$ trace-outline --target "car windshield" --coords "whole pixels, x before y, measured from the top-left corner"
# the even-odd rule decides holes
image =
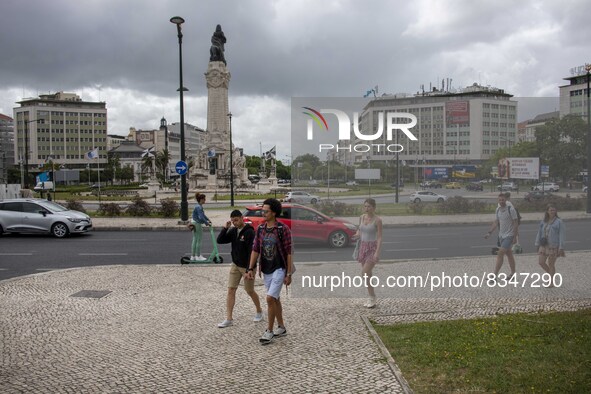
[[[68,211],[68,209],[56,203],[48,201],[44,201],[40,204],[43,206],[53,212],[59,212]]]

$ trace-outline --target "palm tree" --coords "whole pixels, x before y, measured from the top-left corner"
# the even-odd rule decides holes
[[[162,183],[166,183],[168,176],[168,164],[170,160],[170,155],[167,149],[157,153],[155,159],[156,173],[157,179]]]
[[[141,166],[142,174],[142,178],[145,172],[147,172],[150,178],[151,178],[153,171],[153,163],[155,158],[154,156],[150,154],[146,154],[142,159]]]

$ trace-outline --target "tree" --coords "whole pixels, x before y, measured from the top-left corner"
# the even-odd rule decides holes
[[[129,184],[134,178],[134,171],[132,166],[128,164],[124,167],[119,169],[116,177],[127,184]]]
[[[153,171],[153,162],[156,158],[154,156],[150,154],[146,154],[142,159],[141,164],[142,177],[144,173],[148,173],[148,175],[150,178]]]
[[[586,132],[587,126],[585,122],[581,117],[574,115],[568,115],[560,119],[553,119],[544,125],[537,128],[535,132],[536,138],[536,144],[539,151],[541,164],[545,164],[550,166],[550,173],[552,177],[561,178],[564,183],[578,175],[585,166],[587,143]]]
[[[103,173],[107,181],[111,180],[111,184],[113,184],[113,182],[117,177],[118,170],[119,170],[121,166],[120,161],[119,155],[115,154],[113,155],[109,155],[107,165]]]
[[[157,153],[155,158],[156,174],[158,181],[162,184],[166,181],[168,169],[168,164],[170,160],[170,155],[167,149]]]

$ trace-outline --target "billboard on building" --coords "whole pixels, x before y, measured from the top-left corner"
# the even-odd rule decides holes
[[[379,180],[380,178],[380,169],[355,169],[355,179],[359,179],[358,180],[362,179]]]
[[[497,166],[498,178],[503,179],[526,179],[539,180],[539,158],[535,157],[536,158],[504,158],[500,159]]]
[[[465,179],[471,179],[476,178],[476,170],[477,172],[476,166],[472,165],[454,165],[452,168],[452,177],[454,178]]]
[[[446,105],[446,121],[448,125],[465,124],[469,123],[470,116],[469,111],[469,101],[447,101],[445,107]]]
[[[449,177],[448,174],[448,168],[446,167],[425,167],[424,170],[424,178],[432,180],[433,179],[446,179]]]

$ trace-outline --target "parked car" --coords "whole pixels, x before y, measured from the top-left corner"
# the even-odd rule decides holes
[[[531,190],[534,191],[544,191],[557,192],[560,190],[560,186],[557,184],[553,182],[543,182],[545,183],[540,183],[537,185],[533,186]]]
[[[62,238],[74,233],[83,233],[89,231],[92,227],[92,223],[90,217],[84,213],[78,211],[70,210],[56,203],[41,199],[7,199],[0,202],[0,235],[5,232],[24,233],[49,233],[58,238]]]
[[[34,188],[35,191],[43,191],[52,190],[54,189],[54,185],[52,181],[45,181],[43,182],[38,182]]]
[[[526,193],[524,197],[524,200],[529,202],[539,200],[547,199],[553,197],[553,196],[550,192],[540,191],[532,191],[527,193]]]
[[[282,205],[282,213],[276,218],[281,222],[288,226],[291,230],[293,238],[317,241],[326,242],[332,247],[339,248],[347,246],[357,229],[355,225],[349,222],[329,217],[318,211],[312,208],[297,204],[291,204],[287,203]],[[247,206],[243,214],[244,219],[246,223],[250,223],[255,229],[265,221],[261,214],[262,206],[258,205],[254,206]]]
[[[348,186],[356,186],[359,184],[355,181],[347,181],[346,184]]]
[[[303,191],[291,191],[286,194],[283,200],[285,202],[297,203],[304,204],[315,204],[320,201],[320,197],[308,193]]]
[[[442,184],[438,182],[434,181],[425,181],[420,184],[420,186],[423,188],[442,188]]]
[[[439,194],[429,191],[418,191],[413,193],[409,197],[409,201],[413,203],[428,202],[435,202],[439,203],[447,200],[447,196]]]
[[[462,185],[458,182],[450,182],[445,185],[446,190],[447,189],[461,189]]]
[[[505,182],[502,184],[497,186],[498,191],[518,191],[518,187],[517,183],[513,182]]]
[[[483,191],[483,184],[479,182],[471,182],[466,185],[466,190],[475,191]]]

